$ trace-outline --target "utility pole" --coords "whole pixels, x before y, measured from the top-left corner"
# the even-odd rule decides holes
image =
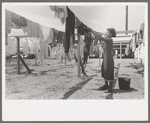
[[[126,5],[126,31],[128,31],[128,5]],[[127,32],[126,35],[128,34]]]

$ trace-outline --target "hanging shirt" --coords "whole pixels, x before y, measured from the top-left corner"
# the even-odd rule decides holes
[[[64,49],[66,54],[67,53],[69,52],[70,43],[70,39],[71,35],[74,35],[75,21],[75,16],[73,12],[67,7],[68,18],[67,16],[66,21],[65,35],[65,39],[63,43]]]
[[[5,9],[5,31],[6,33],[10,33],[11,31],[12,19],[11,12]]]

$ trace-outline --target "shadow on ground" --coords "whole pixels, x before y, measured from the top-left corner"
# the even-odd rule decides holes
[[[113,92],[109,94],[104,98],[107,99],[114,99],[113,96],[113,94],[118,93],[127,93],[135,91],[139,91],[133,88],[128,89],[130,90],[123,90],[117,89],[113,89]]]
[[[112,93],[108,93],[109,94],[107,95],[106,95],[105,99],[114,99],[113,96],[113,94],[120,93],[127,93],[135,91],[139,91],[133,88],[128,89],[130,90],[123,90],[117,89],[113,89],[113,92]],[[94,90],[101,91],[98,89],[100,88],[96,89],[91,89]],[[107,91],[105,92],[103,93],[107,93]]]
[[[91,80],[93,79],[93,77],[97,75],[93,75],[92,77],[91,75],[88,79],[87,77],[87,80],[81,82],[72,87],[71,87],[69,91],[65,93],[61,99],[68,99],[71,95],[77,91],[77,90],[82,89],[82,87],[86,84]]]

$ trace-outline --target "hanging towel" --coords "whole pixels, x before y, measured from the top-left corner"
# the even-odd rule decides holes
[[[12,19],[11,12],[7,10],[5,10],[5,33],[10,33],[11,31]]]
[[[63,43],[64,49],[66,54],[67,53],[69,52],[70,43],[70,39],[71,35],[75,35],[74,34],[75,22],[75,16],[73,12],[67,7],[68,18],[67,16],[66,21],[65,35],[65,39]],[[71,37],[73,38],[74,36]]]

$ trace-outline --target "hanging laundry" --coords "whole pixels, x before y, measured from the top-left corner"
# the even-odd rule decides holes
[[[16,38],[12,37],[8,37],[8,45],[10,49],[11,54],[13,55],[17,53],[17,42]]]
[[[49,28],[45,26],[41,26],[42,30],[42,37],[44,40],[45,42],[48,38],[50,33],[50,28]]]
[[[90,50],[90,46],[92,42],[91,32],[87,32],[87,30],[84,35],[85,37],[84,41],[85,43],[85,47],[87,48],[88,54],[89,56]]]
[[[8,35],[9,34],[5,33],[5,45],[8,45],[8,38],[7,40],[8,36]]]
[[[54,14],[55,16],[56,17],[60,19],[61,19],[61,23],[64,24],[66,19],[68,16],[67,10],[66,6],[50,6],[50,9],[56,13]]]
[[[63,43],[64,49],[66,54],[67,53],[69,52],[70,43],[70,39],[71,35],[74,35],[75,21],[75,16],[73,12],[67,7],[68,18],[67,16],[66,21],[65,35],[65,39]],[[74,36],[71,37],[74,38]]]
[[[27,20],[27,26],[26,27],[22,27],[22,28],[24,31],[25,32],[31,37],[35,37],[39,38],[41,34],[40,24],[39,26],[39,24],[34,22],[30,20]]]
[[[41,48],[39,42],[40,44],[40,40],[38,38],[34,38],[35,49],[36,53],[36,57],[39,61],[40,55]]]
[[[87,29],[87,26],[82,23],[80,24],[82,25],[78,26],[77,31],[78,34],[83,35],[84,35],[85,29]]]
[[[132,35],[132,51],[133,53],[136,49],[137,36],[137,32],[135,30]]]
[[[5,57],[12,55],[10,54],[10,50],[9,45],[5,45]]]
[[[59,31],[57,39],[57,44],[63,44],[64,39],[65,37],[65,33],[60,31]]]
[[[35,50],[35,46],[32,40],[34,39],[31,38],[27,38],[28,42],[28,48],[29,54],[35,54],[36,53]]]
[[[28,44],[27,39],[23,38],[20,38],[20,46],[23,48],[23,52],[26,56],[28,53]]]
[[[11,12],[5,9],[5,33],[10,33],[11,31],[12,19]]]
[[[57,41],[54,41],[48,44],[52,47],[51,48],[58,46],[57,45]]]
[[[19,27],[17,28],[19,28],[27,26],[27,19],[17,14],[12,12],[11,14],[12,18],[12,22],[16,25]]]
[[[144,24],[143,22],[140,26],[140,33],[141,39],[143,39],[144,31]]]
[[[59,32],[59,31],[53,28],[52,31],[53,29],[53,38],[52,42],[57,40]]]
[[[41,48],[40,52],[39,61],[42,62],[43,62],[44,58],[44,52],[45,42],[44,41],[40,41],[40,43],[39,43]]]
[[[76,28],[82,24],[82,23],[76,16],[75,18],[75,28]]]

